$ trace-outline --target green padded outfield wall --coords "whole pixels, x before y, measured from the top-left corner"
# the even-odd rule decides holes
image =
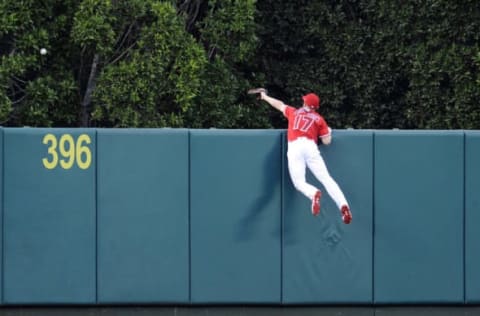
[[[458,131],[375,131],[375,180],[374,203],[375,207],[374,258],[374,303],[464,303],[464,297],[464,213],[464,132]]]
[[[343,225],[339,212],[324,189],[321,215],[313,217],[310,212],[310,202],[292,187],[286,163],[286,139],[284,130],[94,129],[2,128],[0,138],[2,153],[2,221],[0,273],[2,305],[69,304],[287,304],[480,304],[480,196],[480,131],[400,131],[334,130],[332,145],[319,147],[331,174],[343,190],[352,207],[353,221],[351,225]],[[309,180],[319,183],[308,173]]]
[[[190,137],[191,189],[191,299],[193,303],[281,303],[281,240],[282,132],[277,130],[193,130]]]
[[[189,303],[189,298],[189,135],[188,130],[176,129],[98,129],[98,303]]]
[[[311,214],[310,207],[311,202],[302,194],[295,190],[289,176],[286,160],[286,151],[284,155],[284,212],[283,261],[283,302],[289,304],[328,304],[351,303],[367,304],[372,303],[372,243],[373,177],[373,131],[338,131],[334,130],[330,146],[320,145],[319,148],[331,175],[340,186],[351,206],[353,218],[351,225],[343,225],[339,210],[322,185],[308,171],[307,180],[322,190],[321,213],[316,218]]]
[[[480,230],[480,195],[479,191],[480,187],[480,131],[466,131],[465,164],[466,162],[465,171],[465,204],[466,216],[465,221],[466,225],[465,238],[465,265],[466,271],[465,270],[466,303],[480,303]]]
[[[4,270],[4,303],[26,304],[69,304],[95,303],[96,280],[95,245],[95,176],[96,170],[95,153],[96,131],[92,129],[54,129],[4,128],[4,252],[3,256]]]

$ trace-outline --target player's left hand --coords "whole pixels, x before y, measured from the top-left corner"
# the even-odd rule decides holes
[[[262,94],[267,94],[267,90],[264,88],[252,88],[247,91],[248,94],[253,94],[257,95],[257,99],[261,100],[262,98]]]

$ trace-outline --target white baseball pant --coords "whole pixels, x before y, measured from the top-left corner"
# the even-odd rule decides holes
[[[302,193],[308,198],[312,200],[315,194],[318,189],[314,186],[306,182],[306,167],[308,167],[315,177],[320,181],[339,209],[344,205],[348,205],[345,196],[336,182],[330,175],[323,159],[320,154],[317,144],[313,141],[305,137],[301,137],[288,143],[287,157],[288,159],[288,167],[291,179],[295,188]]]

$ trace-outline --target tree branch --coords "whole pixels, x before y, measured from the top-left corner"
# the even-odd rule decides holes
[[[113,60],[109,62],[108,61],[108,65],[113,64],[117,62],[119,60],[133,48],[137,43],[135,42],[133,43],[128,47],[118,56]]]
[[[84,96],[82,103],[82,127],[88,127],[89,123],[89,119],[88,110],[90,106],[93,92],[95,87],[97,74],[97,68],[99,61],[99,55],[100,54],[96,53],[93,58],[86,90]]]
[[[122,37],[116,42],[119,43],[115,46],[117,46],[117,48],[115,52],[119,52],[122,47],[129,36],[134,26],[135,24],[136,26],[136,21],[133,21],[129,26],[127,30],[124,32]]]
[[[179,6],[179,12],[183,12],[187,14],[186,28],[188,32],[192,32],[193,28],[199,17],[200,12],[203,0],[186,0],[181,4]]]

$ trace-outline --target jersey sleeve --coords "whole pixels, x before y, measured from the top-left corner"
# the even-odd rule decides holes
[[[320,120],[318,121],[319,133],[319,137],[325,137],[330,135],[331,134],[331,130],[324,118],[321,116],[320,115]]]
[[[296,109],[296,108],[287,105],[285,108],[284,113],[283,113],[286,118],[289,119],[294,113]]]

